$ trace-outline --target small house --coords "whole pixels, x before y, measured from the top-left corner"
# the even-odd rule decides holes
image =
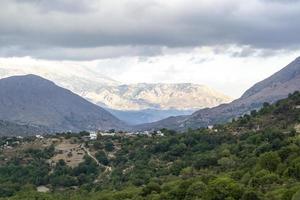
[[[89,139],[92,140],[96,140],[97,138],[97,134],[93,132],[91,132],[89,136]]]

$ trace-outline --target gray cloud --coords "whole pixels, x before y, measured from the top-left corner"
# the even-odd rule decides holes
[[[281,4],[290,3],[297,3],[300,1],[298,0],[263,0],[263,1],[271,3],[283,3]]]
[[[161,54],[163,48],[190,48],[204,46],[235,45],[246,46],[245,50],[234,56],[245,56],[253,53],[254,49],[266,49],[266,51],[298,48],[300,43],[300,2],[296,0],[287,0],[283,1],[275,0],[230,0],[226,1],[210,0],[197,1],[187,0],[183,1],[177,0],[172,1],[146,0],[125,0],[121,1],[113,0],[10,0],[0,0],[0,56],[30,56],[49,59],[67,59],[74,60],[95,59],[105,57],[132,56],[137,55],[141,56]]]

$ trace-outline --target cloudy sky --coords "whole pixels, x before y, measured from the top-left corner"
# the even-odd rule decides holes
[[[68,70],[72,70],[73,64],[92,67],[98,71],[121,82],[127,83],[144,82],[190,82],[208,85],[234,97],[238,97],[246,89],[256,82],[270,75],[284,66],[300,55],[300,1],[294,0],[146,0],[0,0],[0,55],[2,64],[23,63],[23,68],[33,63],[42,65],[46,62],[62,66]]]

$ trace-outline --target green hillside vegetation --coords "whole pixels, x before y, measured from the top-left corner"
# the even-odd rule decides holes
[[[54,137],[71,138],[74,142],[83,143],[92,151],[99,162],[100,166],[88,156],[84,156],[84,161],[72,169],[62,159],[54,166],[50,166],[46,161],[55,155],[53,144],[44,148],[21,150],[15,156],[7,157],[5,153],[0,153],[0,199],[50,199],[61,200],[59,199],[120,200],[130,199],[139,200],[263,200],[300,200],[300,134],[299,130],[300,118],[300,93],[296,92],[285,99],[279,101],[273,105],[265,104],[261,110],[252,112],[227,124],[216,126],[212,129],[189,130],[181,135],[169,130],[161,130],[165,133],[165,137],[153,136],[139,136],[131,137],[113,136],[101,137],[94,141],[83,142],[81,137],[87,133],[75,134],[61,134]],[[47,193],[40,193],[36,191],[36,186],[45,185],[52,190]],[[34,139],[26,138],[29,143]]]

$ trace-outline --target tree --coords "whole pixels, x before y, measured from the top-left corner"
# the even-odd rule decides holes
[[[278,165],[281,161],[281,160],[277,152],[269,152],[262,154],[259,158],[259,165],[264,169],[266,169],[270,171],[274,171],[276,170]]]
[[[194,163],[194,167],[197,169],[199,169],[211,166],[212,165],[216,165],[217,163],[217,159],[215,155],[211,154],[200,154]]]
[[[192,200],[201,199],[206,191],[207,187],[202,181],[197,181],[195,182],[191,185],[190,186],[187,191],[185,196],[185,200]]]
[[[257,193],[258,192],[252,191],[247,191],[243,194],[242,199],[243,200],[260,200],[261,199]]]
[[[235,162],[233,158],[231,157],[222,157],[222,158],[218,160],[218,164],[224,169],[229,169],[234,167],[235,166]]]
[[[161,192],[161,188],[160,187],[157,183],[151,182],[147,184],[142,190],[142,196],[146,196],[152,193],[153,192],[159,193]]]
[[[51,184],[55,186],[61,186],[68,187],[73,186],[78,184],[78,182],[76,178],[68,175],[59,175],[61,176],[56,176],[51,179]]]
[[[114,145],[111,141],[107,141],[105,144],[105,150],[110,152],[114,150]]]
[[[254,186],[255,187],[261,187],[265,185],[276,183],[280,180],[278,175],[277,174],[264,169],[255,174],[254,176],[250,181],[250,185]]]
[[[294,194],[292,198],[292,200],[299,200],[300,198],[300,190]]]
[[[291,177],[293,177],[299,180],[300,178],[300,163],[299,159],[296,159],[286,171],[285,173],[287,173],[285,174]]]
[[[243,192],[243,191],[241,186],[232,179],[228,177],[219,177],[209,183],[209,185],[208,190],[206,194],[206,198],[210,200],[216,200],[233,199],[237,200],[242,198]]]
[[[189,178],[193,177],[194,175],[194,169],[191,167],[187,167],[183,169],[182,169],[180,173],[181,176],[186,179]]]
[[[109,163],[109,161],[107,157],[105,152],[103,151],[98,151],[95,155],[95,156],[100,163],[104,165],[108,165]]]
[[[93,144],[94,149],[98,150],[102,148],[103,148],[103,144],[99,141],[95,141]]]

